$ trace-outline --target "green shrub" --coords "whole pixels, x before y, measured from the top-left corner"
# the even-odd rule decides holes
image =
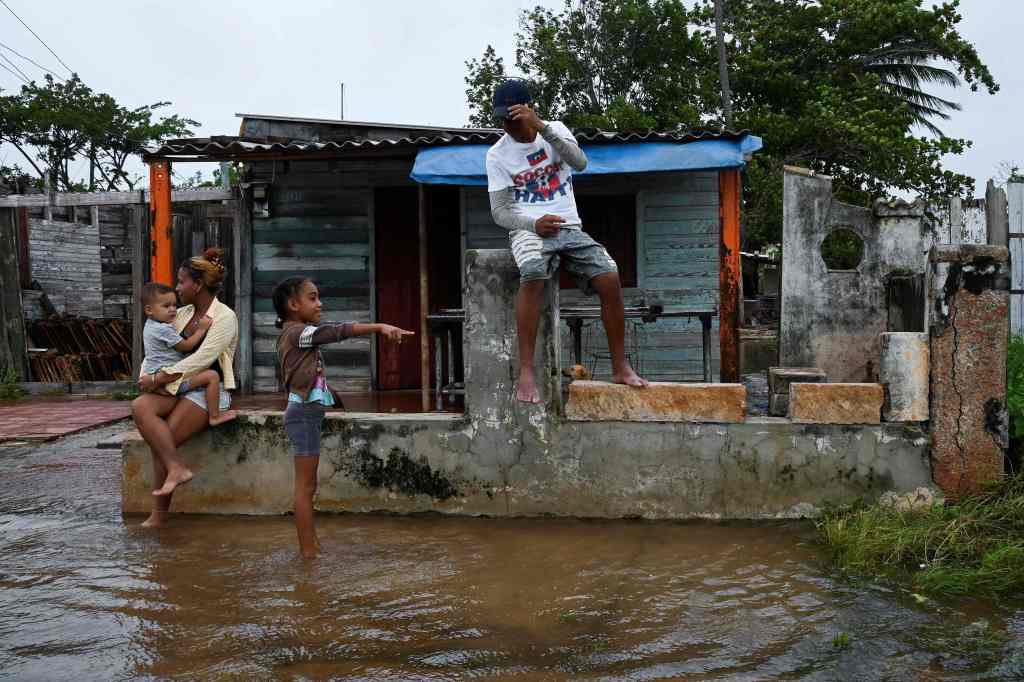
[[[111,398],[114,400],[125,401],[130,401],[140,396],[141,394],[137,387],[134,386],[124,391],[118,391],[111,394]]]
[[[1007,361],[1007,398],[1010,421],[1010,433],[1013,438],[1024,439],[1024,337],[1014,335],[1009,342]]]
[[[0,400],[17,400],[22,398],[28,393],[19,385],[18,376],[13,368],[7,367],[0,375]]]

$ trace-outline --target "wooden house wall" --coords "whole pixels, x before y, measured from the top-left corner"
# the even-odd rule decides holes
[[[52,207],[49,212],[51,220],[46,222],[44,209],[40,206],[29,209],[31,224],[37,224],[35,245],[30,251],[30,260],[34,273],[36,266],[47,272],[42,279],[36,278],[58,310],[63,312],[67,286],[62,281],[75,282],[74,278],[67,280],[53,279],[52,273],[62,269],[69,272],[76,267],[74,261],[87,254],[100,263],[101,274],[98,280],[81,284],[90,292],[99,284],[101,303],[99,309],[90,303],[82,310],[76,310],[76,304],[71,305],[71,314],[86,314],[92,317],[128,319],[132,304],[131,269],[133,255],[128,230],[129,210],[127,206],[105,206]],[[44,314],[38,301],[42,293],[27,289],[24,295],[26,317],[36,319]],[[87,250],[59,248],[51,253],[47,249],[57,234],[62,234]],[[92,210],[97,211],[99,248],[98,253],[93,249],[95,227],[92,223]],[[43,259],[43,263],[36,264],[36,255]],[[49,227],[39,226],[40,220],[48,223]],[[96,274],[91,266],[88,273]],[[51,283],[49,289],[43,281]],[[85,245],[79,237],[85,237]]]
[[[625,290],[627,304],[660,302],[665,305],[692,308],[717,306],[718,302],[719,214],[718,177],[717,172],[687,172],[577,178],[575,188],[578,201],[583,203],[588,195],[633,193],[636,197],[638,287]],[[663,319],[642,328],[641,365],[646,376],[654,380],[687,381],[699,380],[702,376],[701,326],[697,320]],[[464,188],[461,218],[464,248],[508,248],[507,233],[491,221],[486,188]],[[598,305],[596,297],[586,298],[578,290],[561,290],[562,305]],[[718,318],[712,325],[711,347],[714,376],[719,377]],[[562,326],[563,357],[570,358],[568,327]],[[599,344],[604,331],[597,321],[592,331]],[[609,371],[605,362],[597,366],[598,374]]]
[[[29,218],[29,255],[32,280],[38,282],[59,313],[94,318],[102,317],[103,313],[100,250],[100,235],[98,225]],[[29,318],[36,316],[29,311]]]
[[[133,255],[129,229],[130,211],[129,206],[100,206],[99,211],[99,220],[100,252],[102,273],[103,316],[109,318],[129,319],[132,308],[132,293],[131,274]]]
[[[373,186],[409,186],[410,159],[380,160],[367,161],[318,161],[262,162],[253,164],[251,179],[269,181],[269,216],[253,215],[253,286],[254,392],[277,391],[276,342],[279,333],[271,295],[276,282],[297,273],[314,277],[321,289],[324,322],[368,322],[373,308]],[[372,382],[373,354],[370,337],[351,339],[324,351],[329,381],[334,388],[344,391],[368,391]]]

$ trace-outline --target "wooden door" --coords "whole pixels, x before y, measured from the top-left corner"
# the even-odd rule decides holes
[[[620,281],[623,287],[637,287],[636,246],[636,195],[576,195],[578,210],[585,231],[595,240],[603,245],[618,265]],[[567,289],[577,287],[576,283],[563,266],[560,270],[560,288]]]
[[[375,190],[374,202],[375,258],[377,298],[377,321],[417,332],[416,336],[399,345],[377,338],[377,383],[380,390],[407,389],[421,388],[419,331],[420,327],[420,287],[417,188],[383,188]]]

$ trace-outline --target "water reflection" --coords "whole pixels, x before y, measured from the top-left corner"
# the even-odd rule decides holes
[[[988,679],[1010,677],[1024,671],[1018,642],[1024,623],[1017,606],[982,603],[919,604],[907,593],[843,582],[830,576],[810,542],[810,527],[801,524],[739,525],[329,516],[318,522],[325,552],[318,564],[297,561],[293,528],[288,518],[182,517],[160,533],[145,532],[119,516],[119,453],[84,448],[98,439],[94,436],[36,450],[0,450],[0,677],[12,679],[458,679],[476,677],[528,679]],[[838,633],[848,634],[848,646],[833,644]]]

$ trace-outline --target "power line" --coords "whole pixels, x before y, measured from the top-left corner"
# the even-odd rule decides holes
[[[0,62],[0,68],[1,68],[7,71],[23,82],[27,85],[29,84],[29,81]]]
[[[71,74],[74,74],[73,70],[43,41],[41,37],[32,30],[9,6],[4,0],[0,0],[0,3],[33,35]]]
[[[31,80],[13,61],[0,51],[0,57],[16,71],[26,80]]]
[[[5,44],[0,43],[0,48],[3,48],[9,51],[15,55],[27,61],[37,67],[45,71],[58,78],[60,78],[58,74],[50,69],[41,65],[30,58],[22,54]]]

